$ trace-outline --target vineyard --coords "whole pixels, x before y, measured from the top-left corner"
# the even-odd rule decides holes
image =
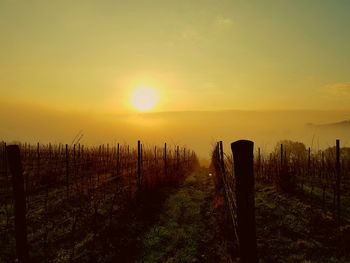
[[[350,219],[350,208],[348,204],[350,203],[350,148],[341,148],[339,139],[334,146],[322,151],[312,151],[310,147],[307,150],[302,144],[289,141],[285,141],[281,143],[279,148],[276,147],[275,151],[267,156],[261,155],[259,147],[257,153],[257,158],[255,164],[256,175],[258,180],[267,183],[274,184],[280,192],[293,193],[297,193],[308,196],[313,205],[322,207],[325,210],[332,212],[332,216],[342,223],[342,221]]]
[[[122,250],[128,249],[127,231],[129,223],[136,222],[132,217],[139,216],[137,213],[159,189],[179,183],[185,175],[194,169],[198,161],[194,152],[183,147],[176,146],[170,147],[166,144],[162,147],[144,145],[139,141],[135,148],[125,145],[103,145],[96,147],[77,144],[69,145],[41,145],[19,144],[20,155],[25,193],[25,214],[27,238],[28,245],[24,244],[30,252],[31,260],[35,262],[96,262],[123,256]],[[15,262],[16,256],[16,236],[13,195],[17,195],[9,170],[6,153],[6,145],[3,141],[0,146],[0,262]]]
[[[280,141],[271,153],[265,153],[251,141],[242,140],[231,143],[231,151],[224,151],[223,142],[218,142],[212,150],[211,167],[200,169],[195,152],[180,146],[148,146],[139,141],[133,146],[116,144],[112,145],[88,146],[78,144],[66,145],[21,144],[8,146],[2,141],[0,151],[0,262],[33,262],[161,262],[168,261],[195,262],[199,260],[205,262],[255,262],[349,262],[350,256],[347,248],[350,235],[350,148],[341,147],[339,139],[333,147],[315,151],[298,142]],[[166,198],[165,211],[161,211],[162,203]]]
[[[214,171],[217,191],[225,200],[225,216],[227,224],[225,230],[231,232],[231,255],[239,256],[243,262],[256,262],[258,257],[265,262],[300,262],[304,260],[312,260],[309,262],[349,262],[350,254],[346,248],[350,237],[350,148],[340,148],[340,141],[337,139],[335,146],[322,150],[314,151],[305,147],[302,143],[284,140],[278,143],[273,152],[264,155],[258,147],[254,153],[254,160],[245,161],[247,166],[243,172],[235,166],[242,162],[242,157],[235,155],[234,144],[231,144],[232,152],[224,152],[222,142],[218,142],[212,152],[212,158],[211,169]],[[244,197],[247,203],[242,202],[242,191],[246,191]],[[252,181],[244,181],[241,177],[250,177]],[[245,205],[245,211],[239,210],[241,205]],[[239,220],[243,212],[245,220]],[[253,155],[253,148],[249,154]],[[254,252],[258,246],[258,253]]]

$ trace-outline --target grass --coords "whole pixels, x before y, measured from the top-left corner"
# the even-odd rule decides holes
[[[76,233],[75,254],[77,258],[74,262],[188,262],[228,262],[228,251],[233,246],[229,244],[232,235],[224,225],[228,226],[223,209],[222,201],[218,199],[213,180],[206,169],[200,169],[187,177],[180,187],[174,186],[164,188],[157,192],[153,190],[142,196],[142,205],[134,204],[115,214],[109,226],[105,224],[106,220],[97,220],[98,233]],[[315,187],[310,198],[310,188],[304,186],[304,193],[286,194],[277,193],[273,186],[257,183],[256,188],[256,209],[257,239],[260,262],[332,262],[337,263],[350,262],[350,253],[348,247],[350,243],[350,203],[349,198],[343,197],[342,202],[344,220],[343,224],[339,226],[333,215],[330,204],[333,195],[327,194],[328,205],[321,207],[322,193],[321,189]],[[49,258],[48,262],[70,262],[71,242],[67,240],[61,240],[62,245],[50,244],[58,251],[54,261]],[[14,246],[14,240],[2,238],[0,242],[2,248],[10,251]],[[87,227],[89,230],[95,223],[88,218],[81,218],[76,224]],[[43,258],[43,248],[36,246],[33,255],[37,258]],[[55,213],[72,210],[68,203],[62,203],[62,209],[51,211]],[[102,218],[108,216],[108,211],[101,206],[98,215]],[[68,225],[56,230],[69,232],[71,224]],[[29,235],[30,239],[38,238],[44,235],[38,231],[37,235]],[[10,211],[9,207],[2,207],[1,215],[5,215],[6,209]],[[50,235],[57,234],[52,231],[48,231]],[[0,216],[1,221],[5,218]],[[5,221],[0,222],[4,225]]]
[[[350,254],[347,248],[350,240],[350,225],[345,224],[339,227],[337,223],[333,218],[331,212],[325,211],[318,207],[312,205],[308,199],[301,199],[295,195],[287,195],[277,193],[272,186],[258,184],[256,187],[256,214],[257,228],[258,246],[261,262],[350,262]]]
[[[157,223],[147,232],[143,238],[143,254],[138,262],[214,262],[226,262],[225,249],[225,242],[220,234],[216,211],[213,205],[214,185],[206,170],[202,170],[194,173],[186,179],[181,188],[166,200],[161,214]]]
[[[321,188],[316,186],[315,185],[313,189],[308,185],[304,185],[302,194],[301,194],[303,198],[307,198],[311,200],[314,204],[318,204],[321,207],[323,203],[323,192]],[[350,196],[343,193],[342,194],[340,198],[341,210],[341,217],[346,221],[350,222]],[[332,211],[334,209],[333,200],[333,193],[329,191],[329,189],[328,188],[325,192],[325,199],[324,210]]]

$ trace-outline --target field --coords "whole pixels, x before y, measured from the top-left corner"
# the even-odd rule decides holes
[[[19,144],[26,206],[25,214],[27,239],[26,243],[31,262],[253,262],[246,258],[245,252],[262,262],[350,262],[350,255],[347,246],[350,241],[350,206],[348,149],[335,147],[315,152],[304,148],[296,155],[291,141],[277,144],[275,151],[264,155],[258,147],[245,162],[243,153],[224,151],[220,142],[213,150],[211,167],[207,168],[199,167],[196,155],[193,151],[177,146],[148,146],[138,142],[135,148],[120,144],[90,147],[77,144],[67,145],[33,145]],[[0,262],[16,262],[18,244],[15,202],[16,192],[13,182],[13,174],[5,153],[5,143],[2,143],[1,167]],[[244,177],[240,176],[241,171],[236,167],[242,160],[245,164],[241,169],[249,168]],[[252,211],[249,207],[240,208],[245,200],[253,200]],[[247,179],[251,176],[252,181],[239,181]],[[242,223],[243,215],[246,222]]]
[[[256,210],[257,234],[259,253],[262,262],[349,262],[350,258],[350,254],[347,248],[350,235],[349,217],[344,218],[344,222],[339,226],[330,209],[324,209],[316,204],[316,200],[305,194],[298,194],[294,195],[278,193],[273,187],[263,184],[257,184],[256,189]],[[350,204],[344,202],[344,206]]]
[[[145,147],[139,142],[136,149],[126,145],[90,147],[79,145],[20,145],[26,202],[26,228],[31,260],[35,262],[88,262],[100,260],[107,262],[116,258],[120,259],[125,258],[131,261],[137,246],[136,238],[153,215],[153,210],[157,208],[158,201],[164,194],[164,189],[176,186],[197,164],[196,156],[193,152],[183,148],[176,147],[172,149],[166,146],[162,147]],[[0,231],[1,235],[0,244],[0,257],[3,262],[14,262],[16,257],[15,244],[14,200],[11,176],[8,170],[4,148],[2,148],[1,176]]]
[[[247,247],[248,255],[254,253],[254,244],[257,244],[257,256],[261,262],[350,262],[350,254],[347,248],[350,236],[350,200],[349,181],[350,177],[349,162],[349,148],[339,148],[339,141],[336,147],[331,147],[323,151],[314,152],[299,143],[288,141],[277,142],[276,148],[273,152],[263,155],[258,147],[255,152],[253,162],[253,150],[251,154],[251,171],[254,171],[255,181],[242,180],[241,170],[237,169],[236,162],[243,162],[229,152],[225,153],[220,142],[213,150],[211,170],[216,176],[215,180],[218,194],[223,199],[226,212],[227,231],[231,231],[232,240],[231,249],[231,255],[236,256],[242,248],[240,232],[244,231],[258,241]],[[243,194],[245,199],[255,195],[253,211],[249,216],[256,218],[250,228],[256,227],[256,233],[251,234],[247,225],[239,222],[239,202],[246,206],[251,204],[239,201],[240,186],[250,193]],[[251,175],[249,168],[244,175]]]

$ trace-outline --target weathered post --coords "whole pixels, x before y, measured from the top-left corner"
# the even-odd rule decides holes
[[[50,162],[52,158],[52,146],[50,142],[49,144],[49,158]]]
[[[325,166],[324,153],[322,150],[321,160],[322,182],[323,180],[322,186],[323,190],[322,201],[322,206],[324,210],[325,208],[325,206],[326,202],[325,204],[326,192],[326,187],[327,185],[325,181]]]
[[[221,140],[219,143],[219,148],[220,160],[220,164],[222,175],[225,176],[226,179],[225,172],[224,156],[223,146],[223,142]]]
[[[120,174],[120,146],[118,142],[117,147],[117,151],[116,156],[117,162],[116,167],[117,165],[116,170],[117,170],[116,173],[118,177]]]
[[[186,149],[184,146],[183,157],[183,161],[185,168],[187,166],[186,163],[187,165],[186,158]]]
[[[338,138],[336,141],[336,183],[337,201],[337,214],[338,222],[340,222],[340,179],[341,181],[340,176],[340,141]]]
[[[137,177],[138,191],[140,191],[141,183],[141,143],[139,139],[138,142],[138,153],[137,170]]]
[[[7,164],[6,149],[6,143],[3,144],[3,150],[2,148],[3,154],[3,158],[4,168],[4,172],[6,180],[6,184],[7,186],[9,185],[8,170]]]
[[[217,144],[216,150],[217,160],[219,168],[221,175],[219,180],[217,183],[217,188],[220,192],[222,189],[226,182],[226,178],[224,162],[224,158],[223,145],[222,141],[218,141]]]
[[[140,185],[144,184],[143,183],[143,161],[144,163],[143,154],[143,145],[141,142],[140,147]]]
[[[311,149],[309,146],[308,151],[308,158],[307,169],[307,173],[308,179],[310,182],[311,172]]]
[[[165,142],[164,147],[164,175],[167,176],[167,145]]]
[[[258,156],[257,171],[257,177],[261,179],[261,151],[259,146],[258,151]]]
[[[179,146],[177,146],[176,151],[176,166],[178,171],[179,167],[179,162],[180,164],[179,156],[180,158],[179,150]]]
[[[220,166],[220,144],[218,141],[216,144],[216,154],[215,152],[217,160],[217,161]]]
[[[277,181],[277,188],[281,191],[286,191],[287,186],[286,188],[287,183],[286,182],[287,180],[285,170],[284,155],[285,149],[283,148],[283,144],[281,144],[280,147],[280,168]]]
[[[155,145],[154,150],[154,161],[156,165],[157,162],[157,148]]]
[[[66,144],[65,147],[65,154],[66,170],[66,195],[68,199],[69,196],[69,159],[68,144]]]
[[[38,141],[37,146],[37,157],[36,155],[37,159],[37,173],[36,175],[38,179],[40,175],[40,145]]]
[[[77,172],[76,157],[76,146],[74,143],[73,148],[74,146],[73,151],[73,160],[74,174],[74,178],[76,181]]]
[[[231,144],[234,161],[234,170],[236,181],[236,190],[237,212],[238,237],[239,241],[241,262],[246,263],[253,263],[258,262],[257,251],[256,234],[255,211],[254,173],[253,164],[253,150],[254,144],[252,141],[240,140]]]
[[[280,147],[280,162],[281,170],[283,170],[283,144],[281,144]]]
[[[19,263],[28,263],[29,261],[28,244],[27,239],[26,216],[26,198],[25,194],[24,185],[23,173],[20,156],[20,150],[18,145],[10,145],[6,147],[7,155],[8,159],[9,169],[12,175],[13,188],[14,194],[14,203],[15,225],[16,253]]]
[[[131,146],[127,145],[127,159],[126,157],[127,169],[129,174],[129,178],[131,181],[131,176],[130,176],[132,173],[132,169],[130,159],[131,161],[130,151],[130,147]],[[130,184],[131,182],[129,181],[129,185],[132,185]]]

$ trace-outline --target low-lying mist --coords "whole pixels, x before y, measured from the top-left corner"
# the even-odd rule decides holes
[[[2,103],[0,107],[0,139],[9,142],[17,141],[34,143],[38,142],[43,143],[71,143],[77,133],[82,130],[84,135],[81,142],[86,144],[119,143],[135,144],[138,139],[150,144],[162,144],[166,142],[170,145],[185,145],[195,150],[200,158],[208,158],[213,144],[222,139],[228,152],[229,143],[239,139],[249,139],[255,142],[256,147],[261,147],[263,152],[268,152],[275,146],[276,142],[282,139],[288,139],[302,142],[316,150],[334,145],[336,139],[341,139],[341,146],[350,146],[350,126],[348,122],[337,125],[327,125],[350,119],[350,111],[313,111],[309,110],[289,111],[243,111],[237,110],[215,111],[194,111],[122,114],[107,114],[68,112],[54,110],[39,106],[23,104]]]

